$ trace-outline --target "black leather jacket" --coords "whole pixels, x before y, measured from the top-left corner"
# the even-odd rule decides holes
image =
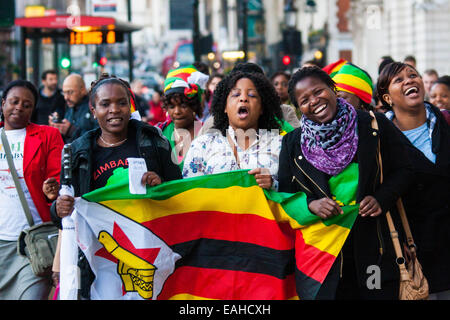
[[[161,178],[162,182],[183,178],[178,165],[171,161],[171,148],[167,139],[162,135],[161,131],[157,128],[136,120],[130,120],[129,130],[135,130],[139,155],[146,160],[147,170],[156,172]],[[91,191],[91,184],[92,174],[91,170],[92,160],[92,150],[97,138],[101,134],[101,129],[95,129],[86,133],[72,143],[72,184],[73,185],[75,198]],[[89,289],[91,284],[95,278],[83,253],[79,249],[79,260],[78,264],[81,272],[81,299],[90,299]],[[52,221],[61,229],[61,219],[56,212],[56,201],[54,201],[50,209]],[[61,183],[64,184],[63,170],[61,172]]]

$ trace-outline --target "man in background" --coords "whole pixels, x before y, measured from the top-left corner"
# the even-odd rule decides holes
[[[58,116],[60,121],[64,117],[65,109],[65,101],[60,89],[58,87],[58,76],[56,70],[46,70],[41,74],[42,87],[39,88],[39,95],[37,103],[31,117],[31,122],[42,125],[48,125],[49,115],[54,114]],[[54,120],[57,121],[56,117]]]
[[[61,123],[52,122],[51,115],[48,119],[49,125],[57,128],[62,135],[65,143],[70,143],[82,135],[86,132],[98,127],[98,123],[89,110],[89,102],[88,93],[83,78],[77,74],[71,74],[64,79],[62,90],[67,107],[64,118]]]
[[[429,101],[430,97],[430,92],[433,85],[437,80],[439,77],[437,71],[433,69],[428,69],[424,71],[423,76],[422,75],[425,91],[425,100],[428,101]]]

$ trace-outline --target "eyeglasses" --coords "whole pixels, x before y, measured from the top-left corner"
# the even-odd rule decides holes
[[[62,91],[63,95],[66,96],[71,96],[76,92],[78,91],[72,90],[68,90],[66,91]]]

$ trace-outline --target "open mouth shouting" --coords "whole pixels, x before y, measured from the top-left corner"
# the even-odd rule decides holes
[[[245,120],[248,116],[249,115],[249,111],[247,107],[245,106],[240,106],[238,109],[238,110],[237,114],[239,119],[241,120]]]

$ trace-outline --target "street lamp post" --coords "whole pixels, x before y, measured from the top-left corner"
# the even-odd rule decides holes
[[[294,7],[293,0],[288,0],[286,5],[284,9],[285,17],[285,24],[288,29],[296,29],[297,23],[297,12],[298,10]]]
[[[297,62],[302,53],[301,33],[297,29],[297,14],[298,10],[295,8],[293,0],[288,0],[284,8],[285,20],[285,26],[283,32],[282,48],[284,55],[282,61],[285,68],[291,68],[297,65]]]
[[[134,72],[133,74],[134,62],[134,57],[132,41],[132,36],[131,32],[132,31],[128,32],[128,53],[129,73],[129,78],[130,84],[134,79],[133,78]],[[132,19],[131,14],[131,0],[127,0],[127,19],[130,23]]]
[[[195,61],[200,61],[201,57],[200,46],[200,38],[199,17],[199,11],[198,13],[199,5],[199,0],[193,0],[193,49],[194,57]]]
[[[242,48],[244,52],[244,62],[248,62],[248,23],[247,25],[248,17],[248,0],[242,0],[242,15],[243,19],[242,23],[243,33],[242,31],[243,39],[243,46]]]

